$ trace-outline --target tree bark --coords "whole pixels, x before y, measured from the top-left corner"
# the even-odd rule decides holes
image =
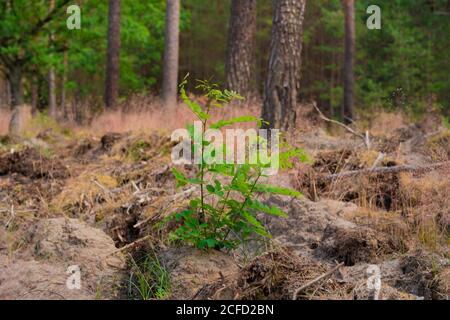
[[[31,113],[33,117],[35,116],[37,112],[38,100],[38,80],[36,75],[33,75],[31,79]]]
[[[50,117],[56,119],[57,115],[56,89],[56,86],[55,71],[54,67],[51,65],[48,72],[48,91],[49,113]],[[55,1],[51,0],[50,2],[49,9],[49,13],[53,10],[55,5]],[[54,35],[51,31],[49,41],[50,39],[50,46],[52,46],[54,41]]]
[[[54,68],[50,66],[50,69],[48,73],[48,87],[49,107],[49,113],[50,117],[56,119],[57,115],[56,91],[56,87],[55,82],[56,82]]]
[[[285,130],[295,125],[296,115],[296,106],[298,95],[300,75],[303,23],[306,0],[276,0],[275,2],[270,51],[268,74],[265,84],[265,94],[263,107],[262,118],[270,123],[265,127],[275,128]]]
[[[107,56],[106,71],[105,90],[104,101],[107,108],[113,108],[117,102],[119,84],[119,72],[120,64],[119,60],[120,56],[120,36],[121,6],[120,0],[109,0],[109,12],[108,35],[108,43]]]
[[[63,119],[66,120],[68,119],[68,113],[66,101],[66,87],[68,68],[68,50],[66,45],[64,50],[63,57],[63,73],[61,81],[61,106],[63,114]]]
[[[2,108],[8,105],[7,100],[7,80],[3,78],[3,76],[1,72],[0,73],[0,108]]]
[[[176,103],[178,79],[179,49],[179,24],[180,4],[180,0],[167,0],[166,14],[165,35],[164,63],[163,70],[162,102],[166,106],[174,105]]]
[[[19,64],[15,64],[12,68],[8,70],[8,78],[11,88],[11,96],[12,112],[10,121],[9,126],[9,130],[10,134],[18,134],[20,130],[20,121],[21,123],[20,114],[20,107],[23,103],[22,90],[22,72],[21,68]]]
[[[12,104],[12,92],[10,80],[6,76],[5,83],[5,104],[10,107]]]
[[[342,3],[345,16],[345,41],[344,66],[343,70],[344,76],[344,94],[343,103],[341,111],[341,115],[345,123],[351,123],[354,119],[355,114],[354,105],[354,71],[355,49],[355,13],[354,0],[342,0]]]
[[[239,93],[244,96],[249,96],[253,88],[251,87],[252,75],[252,66],[254,55],[257,10],[256,9],[256,0],[232,0],[231,7],[231,12],[229,24],[227,51],[226,66],[226,87]]]

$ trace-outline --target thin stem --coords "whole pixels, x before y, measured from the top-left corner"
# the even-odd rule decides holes
[[[200,173],[201,181],[200,188],[201,206],[201,210],[200,214],[199,219],[200,224],[205,223],[204,202],[204,150],[204,137],[206,130],[206,126],[208,119],[206,118],[202,123],[201,147],[201,158]],[[209,99],[206,105],[206,115],[209,115],[210,110],[210,106],[212,101],[213,100]]]

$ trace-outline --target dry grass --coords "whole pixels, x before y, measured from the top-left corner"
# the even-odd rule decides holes
[[[402,174],[400,180],[403,214],[408,220],[411,228],[411,232],[416,235],[419,241],[430,249],[437,250],[443,247],[448,249],[450,218],[450,172],[433,172],[417,178],[414,177],[410,174]]]
[[[411,247],[425,247],[432,251],[448,253],[450,217],[450,173],[437,171],[416,177],[410,173],[403,173],[394,176],[364,177],[356,178],[349,182],[344,181],[340,184],[335,186],[332,192],[327,193],[328,196],[347,201],[352,199],[360,208],[344,218],[354,221],[360,225],[365,225],[388,234],[395,238],[405,242]],[[390,208],[383,208],[383,201],[390,200]]]
[[[450,130],[446,130],[441,132],[436,135],[432,136],[427,142],[426,147],[427,147],[427,151],[431,157],[435,161],[444,161],[450,159]]]
[[[100,135],[109,132],[113,132],[122,133],[131,131],[135,132],[144,131],[148,132],[155,131],[162,133],[167,133],[179,128],[185,128],[188,123],[192,123],[196,118],[188,108],[182,103],[171,106],[162,106],[157,98],[153,96],[148,96],[136,95],[121,103],[117,111],[107,111],[97,114],[86,112],[89,106],[83,104],[80,108],[83,112],[87,124],[81,125],[77,125],[71,122],[65,123],[64,127],[75,130],[78,133]],[[25,105],[21,107],[22,130],[25,137],[29,137],[36,136],[40,131],[51,129],[54,131],[61,131],[60,121],[55,121],[45,116],[39,116],[31,120],[31,106]],[[227,106],[221,109],[212,110],[210,122],[214,122],[220,119],[237,117],[244,115],[249,115],[260,116],[261,112],[261,103],[253,99],[246,103]],[[8,130],[11,112],[5,109],[0,109],[0,135],[4,135],[8,134]],[[204,104],[204,102],[201,97],[192,96],[192,99]],[[254,126],[251,124],[239,126],[244,129]],[[72,114],[68,118],[75,118]]]
[[[398,129],[406,126],[408,122],[405,115],[399,112],[387,112],[382,110],[378,110],[380,111],[373,112],[374,117],[371,118],[369,123],[370,131],[371,135],[378,136],[385,136],[389,135],[393,133]]]
[[[314,164],[298,180],[300,190],[313,199],[320,197],[328,198],[357,204],[359,208],[353,216],[347,218],[356,222],[376,229],[408,243],[412,247],[425,247],[436,252],[448,253],[450,218],[450,172],[445,168],[422,174],[416,173],[382,174],[362,175],[346,179],[338,179],[325,183],[316,176],[331,174],[344,171],[370,168],[379,154],[375,151],[342,149],[342,150],[320,152],[316,155]],[[447,153],[450,148],[448,144],[448,132],[443,132],[430,138],[427,143],[428,149],[432,156],[439,154],[438,160],[447,160]],[[401,165],[397,160],[387,156],[378,164],[382,166]]]
[[[97,133],[114,132],[143,131],[154,131],[166,133],[179,128],[185,128],[188,123],[192,123],[196,118],[188,108],[181,102],[176,105],[163,107],[154,97],[140,97],[138,96],[130,99],[125,106],[118,111],[105,112],[95,118],[87,129]],[[253,102],[245,105],[237,105],[227,106],[221,109],[212,110],[210,122],[214,122],[220,119],[227,118],[231,118],[249,114],[259,116],[261,112],[259,104]],[[192,98],[199,101],[202,104],[201,98]]]
[[[382,232],[394,239],[400,239],[407,246],[410,238],[409,229],[409,225],[398,212],[389,212],[382,210],[365,207],[361,207],[356,210],[346,212],[344,216],[345,219],[352,221],[359,225],[366,226]]]
[[[105,202],[108,197],[108,189],[117,187],[117,180],[110,176],[103,174],[88,172],[74,178],[69,179],[60,194],[52,200],[51,205],[54,211],[61,213],[67,213],[73,216],[80,216],[84,215],[86,211],[90,211],[94,206],[94,204],[100,202],[100,203]]]

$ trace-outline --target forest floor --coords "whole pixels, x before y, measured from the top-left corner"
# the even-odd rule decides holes
[[[270,178],[276,183],[295,188],[303,193],[302,198],[268,197],[263,201],[277,204],[289,214],[289,218],[261,217],[273,237],[253,241],[232,252],[202,251],[187,246],[173,245],[168,236],[177,225],[160,223],[167,215],[186,206],[195,189],[176,189],[171,170],[170,152],[173,145],[169,135],[156,131],[105,133],[87,129],[69,130],[40,123],[21,138],[2,136],[0,156],[0,299],[339,299],[373,299],[377,293],[368,286],[378,267],[381,273],[380,299],[450,299],[449,235],[450,227],[450,130],[442,125],[438,116],[430,115],[416,124],[399,114],[380,113],[369,121],[358,123],[355,128],[370,132],[371,147],[369,151],[360,138],[337,127],[330,127],[311,110],[298,119],[304,126],[289,136],[290,143],[307,151],[311,160]],[[68,267],[75,265],[81,269],[81,289],[68,289]],[[352,170],[399,167],[408,164],[408,170],[370,173],[366,171],[349,176],[329,176]],[[184,173],[194,175],[195,168],[185,165]],[[441,163],[438,167],[426,168],[432,163]]]

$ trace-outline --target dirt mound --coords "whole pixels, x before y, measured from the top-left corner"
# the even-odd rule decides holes
[[[389,285],[382,283],[380,290],[377,297],[374,290],[368,288],[367,284],[367,280],[361,280],[355,287],[352,292],[352,299],[355,300],[376,300],[374,299],[381,300],[417,300],[418,297],[398,290],[394,288]]]
[[[54,159],[50,159],[39,153],[36,149],[31,148],[27,148],[24,150],[7,154],[0,157],[0,176],[16,173],[34,179],[44,178],[42,179],[63,179],[68,177],[69,173],[66,167],[59,161]]]
[[[411,292],[416,295],[429,299],[450,300],[450,266],[447,259],[446,260],[420,250],[415,252],[410,253],[401,259],[400,265],[403,275],[396,283],[397,287],[401,288],[405,291]]]
[[[126,135],[116,143],[115,143],[111,149],[110,154],[118,156],[129,162],[137,163],[140,162],[146,162],[155,158],[163,156],[169,156],[171,148],[174,144],[171,140],[169,136],[161,135],[157,133],[153,133],[149,135],[148,134]]]
[[[26,206],[23,210],[31,212],[43,213],[40,209],[43,202],[48,203],[57,195],[61,192],[63,184],[62,180],[40,179],[32,179],[18,175],[13,176],[9,176],[5,178],[0,178],[0,197],[2,205],[1,208],[14,206],[16,208],[20,208],[20,206]]]
[[[347,212],[356,211],[356,206],[352,204],[335,201],[328,201],[314,202],[304,198],[296,199],[292,200],[281,197],[271,197],[266,202],[271,205],[276,205],[283,209],[288,215],[288,218],[282,219],[275,217],[265,215],[261,217],[261,221],[264,221],[268,229],[275,239],[291,249],[298,255],[313,257],[315,250],[321,241],[324,231],[329,224],[343,227],[341,228],[348,228],[357,227],[352,223],[339,217]]]
[[[430,137],[427,142],[425,146],[425,153],[431,156],[434,161],[445,161],[450,159],[450,130],[446,130]]]
[[[326,257],[329,259],[335,259],[340,262],[344,262],[345,266],[351,266],[361,262],[374,262],[379,261],[380,257],[397,252],[405,250],[404,245],[397,240],[387,235],[365,227],[350,228],[346,227],[332,225],[328,225],[324,232],[323,237],[317,251],[317,255]]]
[[[238,268],[232,257],[224,253],[213,250],[207,252],[201,251],[195,248],[185,247],[181,248],[172,248],[164,250],[159,253],[159,258],[169,271],[172,285],[172,299],[189,299],[193,297],[200,288],[206,284],[210,284],[229,276],[237,272]]]
[[[402,257],[381,262],[377,266],[380,271],[380,279],[383,286],[387,286],[396,290],[400,294],[399,299],[450,299],[450,268],[446,260],[436,255],[420,250],[416,250],[408,253]],[[354,294],[355,298],[367,297],[368,294],[373,294],[373,292],[368,291],[364,284],[373,273],[368,274],[369,267],[374,266],[367,263],[360,263],[353,266],[343,266],[340,270],[341,278],[343,282],[351,284],[355,286]]]
[[[105,151],[110,151],[115,144],[124,137],[124,134],[120,133],[108,133],[102,136],[100,141],[101,143],[101,148]]]
[[[324,198],[328,198],[348,202],[353,202],[359,205],[365,205],[390,210],[394,210],[398,207],[399,183],[398,174],[381,174],[361,175],[350,178],[342,179],[338,178],[326,179],[330,175],[353,170],[358,170],[370,168],[375,164],[382,167],[389,167],[396,166],[398,163],[391,158],[384,156],[380,161],[378,152],[371,150],[353,150],[341,149],[343,150],[323,151],[316,154],[314,163],[308,168],[304,167],[298,170],[293,185],[300,191],[313,200]]]
[[[341,171],[345,167],[348,169],[356,169],[353,167],[348,168],[347,163],[353,152],[347,149],[335,151],[325,151],[321,152],[316,156],[316,160],[312,166],[315,171],[321,174],[333,174]]]
[[[411,124],[411,125],[398,128],[393,131],[387,135],[382,135],[375,138],[375,147],[382,152],[389,153],[397,151],[402,144],[409,144],[416,145],[422,143],[423,139],[424,133],[418,124]]]
[[[55,211],[60,212],[64,212],[73,217],[84,218],[87,213],[89,215],[97,203],[102,204],[106,202],[109,197],[110,189],[117,187],[117,181],[112,176],[92,171],[90,172],[85,172],[75,177],[68,179],[61,193],[52,199],[51,204]]]
[[[313,202],[305,198],[297,199],[291,201],[277,197],[271,197],[267,202],[280,206],[290,216],[284,220],[274,217],[262,217],[271,233],[277,241],[294,250],[296,254],[307,257],[329,261],[337,260],[345,263],[346,266],[362,262],[373,262],[386,255],[396,252],[406,250],[406,244],[400,239],[389,234],[375,230],[369,227],[356,224],[346,219],[351,216],[356,215],[360,209],[353,204],[331,200],[325,200],[318,202]]]
[[[292,251],[282,247],[278,247],[255,258],[232,277],[227,279],[223,278],[213,284],[204,286],[196,295],[196,299],[204,299],[208,298],[219,299],[259,299],[293,299],[294,295],[299,299],[347,299],[351,287],[340,283],[330,275],[312,283],[316,279],[327,272],[327,268],[320,264],[309,259],[296,256]]]
[[[1,270],[0,275],[0,297],[7,299],[110,299],[118,296],[120,283],[122,279],[125,262],[121,255],[107,255],[115,250],[113,240],[100,230],[91,227],[75,219],[56,218],[39,221],[29,232],[26,236],[30,241],[29,249],[30,253],[21,255],[11,260],[7,256],[7,252],[0,251]],[[80,271],[81,289],[70,289],[66,286],[66,282],[70,275],[69,267],[77,266]]]
[[[81,141],[77,141],[72,145],[70,145],[68,149],[72,152],[69,154],[76,158],[80,158],[89,154],[92,153],[95,148],[97,144],[93,139],[82,139]]]

